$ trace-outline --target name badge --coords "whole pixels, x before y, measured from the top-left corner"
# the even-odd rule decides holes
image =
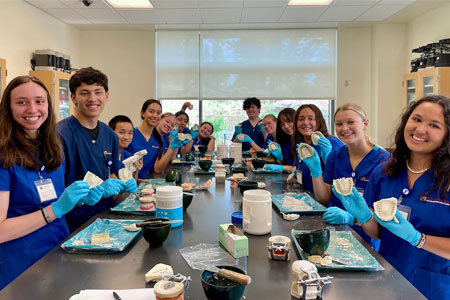
[[[56,199],[57,197],[55,189],[51,179],[42,179],[40,180],[34,181],[35,186],[40,198],[41,203],[42,202],[49,201],[49,200]]]
[[[399,204],[398,203],[397,208],[405,219],[409,221],[410,216],[411,212],[411,207],[405,205]]]

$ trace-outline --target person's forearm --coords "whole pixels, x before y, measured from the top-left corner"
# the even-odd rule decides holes
[[[0,244],[9,241],[25,236],[43,227],[47,224],[45,220],[41,210],[39,210],[32,213],[12,218],[8,218],[4,220],[0,223]],[[54,221],[56,218],[50,205],[45,208],[50,218],[50,221]]]
[[[323,176],[318,176],[320,177],[312,177],[312,181],[313,185],[314,193],[315,196],[317,201],[323,205],[325,205],[329,203],[331,199],[331,186],[327,184],[323,181]]]
[[[251,144],[252,148],[256,151],[263,151],[264,149],[260,147],[256,144],[257,143],[253,141]]]
[[[422,249],[425,250],[442,257],[448,260],[450,260],[450,238],[444,237],[432,236],[424,234],[426,235],[426,241]]]
[[[193,143],[193,141],[190,142],[185,145],[186,146],[181,147],[180,152],[180,154],[185,154],[191,152],[192,147]]]
[[[207,151],[212,152],[214,152],[215,146],[215,140],[212,136],[210,140],[210,142],[209,140]]]
[[[365,223],[362,223],[361,225],[365,233],[370,237],[375,239],[380,240],[381,236],[381,227],[373,216]],[[373,211],[372,214],[374,213]]]
[[[154,172],[157,173],[162,173],[166,168],[172,157],[174,153],[174,151],[176,156],[176,151],[173,150],[171,146],[170,148],[170,145],[165,154],[163,154],[161,158],[156,160],[154,167]]]

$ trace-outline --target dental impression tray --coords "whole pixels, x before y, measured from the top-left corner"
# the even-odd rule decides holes
[[[301,143],[298,148],[298,152],[300,156],[301,160],[303,160],[307,158],[311,157],[314,155],[314,151],[312,147],[309,145],[305,143]]]

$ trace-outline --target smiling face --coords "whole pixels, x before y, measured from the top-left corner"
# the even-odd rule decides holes
[[[203,139],[205,139],[210,137],[213,130],[212,126],[208,124],[204,124],[200,127],[199,136]]]
[[[143,119],[144,124],[151,127],[155,127],[160,120],[162,111],[161,107],[158,103],[154,102],[153,102],[146,108],[145,112],[141,112],[141,115]]]
[[[133,136],[133,127],[131,123],[127,122],[118,122],[116,125],[114,132],[118,135],[119,141],[119,148],[122,149],[127,148],[130,143],[131,143]]]
[[[407,146],[412,153],[432,156],[441,145],[448,134],[448,129],[444,118],[444,114],[442,106],[438,104],[430,102],[424,102],[415,108],[408,119],[403,132],[404,134],[404,139]]]
[[[308,107],[305,107],[305,108],[301,110],[299,114],[296,122],[297,130],[305,137],[310,137],[315,130],[316,132],[317,126],[316,117],[314,111]]]
[[[294,129],[294,124],[293,122],[288,120],[288,118],[284,115],[279,117],[280,119],[280,124],[281,128],[285,134],[292,136]]]
[[[10,98],[10,105],[13,119],[24,129],[31,138],[36,138],[38,130],[48,117],[49,105],[46,91],[38,84],[33,82],[28,82],[18,86],[11,91]]]
[[[170,133],[175,126],[176,124],[176,120],[175,116],[171,115],[165,116],[167,117],[162,118],[158,124],[158,131],[161,135],[168,134]]]
[[[90,119],[98,119],[100,115],[104,108],[105,103],[109,100],[109,92],[106,92],[104,87],[100,85],[96,84],[89,85],[85,83],[83,83],[75,90],[75,94],[71,94],[72,101],[76,107],[75,115],[79,117]]]
[[[259,110],[255,104],[251,104],[249,108],[245,109],[247,115],[249,119],[255,119],[259,118],[260,108]]]
[[[352,110],[344,110],[338,112],[335,117],[335,126],[337,135],[340,140],[346,144],[350,144],[365,141],[365,132],[367,129],[369,123],[367,119],[363,121],[362,117],[356,112]]]
[[[262,122],[264,129],[268,134],[272,134],[275,133],[276,129],[276,121],[269,117],[270,118],[264,118]]]

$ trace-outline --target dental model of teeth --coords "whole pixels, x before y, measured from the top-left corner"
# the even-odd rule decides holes
[[[118,175],[119,179],[123,181],[124,182],[128,182],[132,177],[132,173],[127,167],[123,168],[118,171]]]
[[[103,180],[99,177],[89,171],[84,175],[83,181],[87,182],[89,184],[89,188],[91,189],[103,183]]]
[[[303,143],[301,143],[298,148],[298,152],[300,156],[301,160],[303,160],[307,158],[311,157],[314,155],[314,151],[312,147],[310,145]]]
[[[187,137],[186,134],[180,133],[178,133],[178,137],[180,141],[184,141]]]
[[[392,197],[390,198],[382,199],[376,202],[374,202],[374,207],[375,213],[380,220],[385,221],[390,221],[394,219],[395,223],[399,223],[398,219],[395,216],[397,209],[397,199]]]
[[[350,177],[347,177],[345,178],[334,179],[333,181],[333,185],[337,193],[347,196],[351,194],[352,193],[353,185],[353,179]]]
[[[268,149],[271,151],[274,151],[278,149],[278,147],[277,143],[273,142],[272,142],[268,145]]]
[[[245,135],[244,134],[241,134],[237,135],[237,137],[239,140],[243,140],[245,137]]]
[[[194,127],[193,125],[192,130],[197,131],[199,130],[199,125],[198,124],[194,124]]]
[[[318,140],[323,137],[326,137],[321,133],[323,132],[317,131],[316,131],[312,133],[311,138],[312,142],[314,145],[318,145]]]

